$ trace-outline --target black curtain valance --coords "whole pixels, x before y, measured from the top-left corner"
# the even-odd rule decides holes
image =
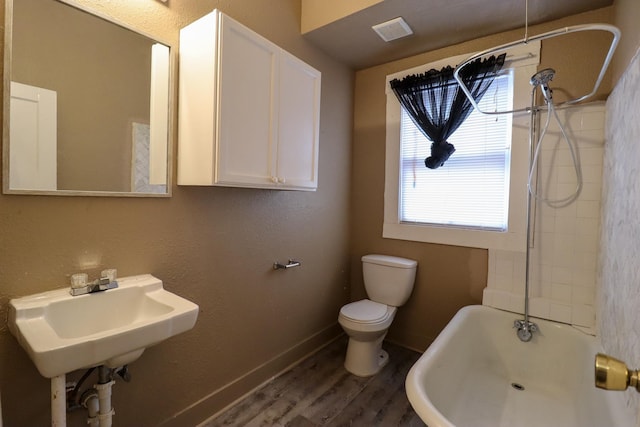
[[[425,164],[428,168],[435,169],[443,165],[456,148],[446,141],[471,113],[473,106],[453,76],[454,67],[448,66],[438,70],[432,69],[424,73],[407,76],[400,80],[395,79],[390,82],[391,87],[402,106],[410,116],[415,124],[432,143],[431,148],[431,156],[425,159]],[[459,75],[476,102],[479,102],[504,64],[506,53],[497,57],[493,56],[484,59],[478,58],[461,69]]]

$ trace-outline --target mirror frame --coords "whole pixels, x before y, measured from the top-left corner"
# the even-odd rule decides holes
[[[176,50],[174,46],[165,40],[151,35],[117,19],[78,3],[73,0],[52,0],[77,9],[136,33],[169,47],[169,71],[167,118],[167,191],[163,193],[74,190],[33,190],[11,189],[9,184],[10,134],[10,104],[13,30],[13,0],[5,0],[4,62],[3,67],[3,86],[2,90],[3,104],[2,109],[3,113],[2,134],[2,172],[3,194],[14,195],[80,196],[164,198],[172,197],[173,179],[173,164],[174,140],[173,136],[175,123],[174,119],[176,74]]]

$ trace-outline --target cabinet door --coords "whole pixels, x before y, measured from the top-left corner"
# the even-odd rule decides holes
[[[277,170],[278,180],[281,185],[286,187],[313,190],[317,189],[320,92],[320,72],[288,53],[283,51],[281,55],[279,85],[278,128],[278,143]]]
[[[275,114],[275,95],[279,48],[273,44],[225,15],[222,15],[221,39],[219,45],[220,52],[217,109],[217,137],[216,176],[215,183],[223,185],[264,186],[271,184],[275,173],[275,151],[272,147],[276,140],[276,128],[272,125]]]

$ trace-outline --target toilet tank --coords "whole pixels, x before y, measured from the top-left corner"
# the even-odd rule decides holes
[[[366,291],[370,300],[391,306],[398,307],[404,304],[408,299],[413,289],[417,265],[417,261],[393,256],[373,254],[362,256],[364,282]]]

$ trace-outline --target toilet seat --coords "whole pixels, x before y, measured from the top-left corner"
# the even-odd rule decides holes
[[[366,299],[365,299],[348,304],[342,307],[340,311],[340,316],[354,323],[369,324],[374,324],[383,323],[389,320],[390,317],[393,317],[395,311],[395,307],[390,307],[384,304],[379,303]]]

